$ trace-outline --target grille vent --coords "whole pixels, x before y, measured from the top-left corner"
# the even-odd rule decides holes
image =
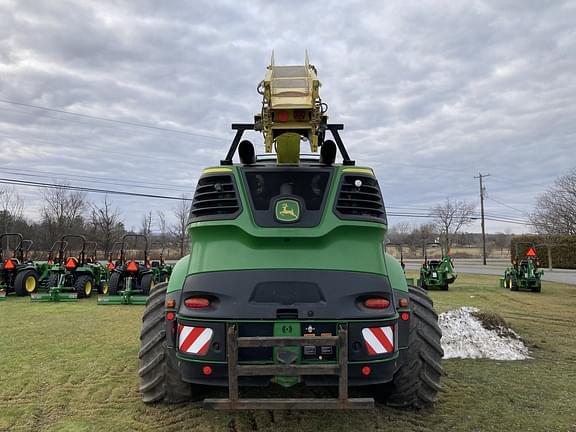
[[[343,175],[339,190],[335,209],[338,216],[344,219],[364,219],[386,223],[386,213],[382,197],[377,180],[371,176],[359,175]]]
[[[239,213],[240,208],[237,191],[233,177],[230,175],[209,175],[201,178],[198,183],[193,200],[190,213],[190,221],[197,219],[232,219]]]

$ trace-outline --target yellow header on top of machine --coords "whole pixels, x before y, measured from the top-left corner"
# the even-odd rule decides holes
[[[263,97],[261,114],[255,116],[255,129],[263,132],[266,152],[272,152],[277,137],[286,132],[297,133],[304,139],[309,140],[311,152],[318,152],[318,134],[321,123],[326,121],[325,113],[327,106],[321,102],[319,91],[321,84],[317,77],[317,72],[315,66],[309,64],[307,52],[304,65],[276,66],[274,60],[274,53],[272,53],[271,62],[267,68],[264,80],[258,85],[258,91]]]

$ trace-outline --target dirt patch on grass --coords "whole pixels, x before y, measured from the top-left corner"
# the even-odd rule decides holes
[[[501,337],[507,338],[507,337],[515,339],[522,340],[518,334],[511,330],[510,326],[501,315],[491,312],[477,311],[470,314],[477,318],[481,323],[484,328],[488,330],[494,331]]]

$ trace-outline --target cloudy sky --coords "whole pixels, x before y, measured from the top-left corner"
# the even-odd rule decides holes
[[[525,220],[536,199],[559,176],[576,166],[576,1],[517,0],[473,1],[308,1],[278,2],[204,1],[172,2],[146,1],[0,0],[0,178],[46,183],[63,182],[77,186],[177,197],[192,193],[201,168],[222,160],[232,137],[230,122],[250,122],[261,105],[256,89],[274,49],[277,64],[302,64],[305,48],[318,69],[323,100],[329,104],[330,121],[345,123],[344,139],[354,160],[376,168],[390,213],[423,212],[448,197],[479,203],[478,173],[488,174],[486,212],[491,218]],[[110,196],[129,226],[137,227],[146,210],[171,212],[176,201],[140,197]],[[27,217],[37,218],[42,205],[39,188],[17,186],[25,200]],[[488,220],[487,232],[530,230],[527,226]],[[419,223],[427,219],[390,216],[391,225],[403,221]],[[102,194],[90,193],[88,199],[101,202]],[[263,152],[260,138],[254,140]]]

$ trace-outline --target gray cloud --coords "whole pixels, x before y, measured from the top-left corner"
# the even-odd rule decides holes
[[[509,1],[335,2],[266,2],[202,1],[189,3],[108,1],[88,2],[0,1],[0,98],[98,116],[173,128],[224,138],[220,140],[148,130],[79,118],[0,103],[0,143],[11,151],[0,153],[0,169],[28,169],[68,175],[88,175],[114,182],[144,182],[152,186],[173,185],[174,193],[192,189],[202,166],[219,163],[231,139],[230,122],[250,121],[261,103],[254,89],[263,76],[272,48],[278,63],[301,63],[306,47],[320,72],[323,99],[329,104],[331,121],[346,123],[345,140],[357,162],[376,166],[389,207],[428,208],[448,196],[477,201],[478,183],[473,178],[479,171],[492,173],[486,184],[490,196],[528,213],[536,198],[556,177],[575,166],[572,143],[576,134],[576,33],[573,29],[576,13],[574,2]],[[137,225],[144,210],[171,209],[171,202],[114,197],[129,225]],[[38,192],[22,188],[32,218],[39,208]],[[491,213],[519,217],[523,214],[487,200]],[[508,225],[488,223],[489,231],[505,230]],[[71,176],[71,183],[88,185]]]

